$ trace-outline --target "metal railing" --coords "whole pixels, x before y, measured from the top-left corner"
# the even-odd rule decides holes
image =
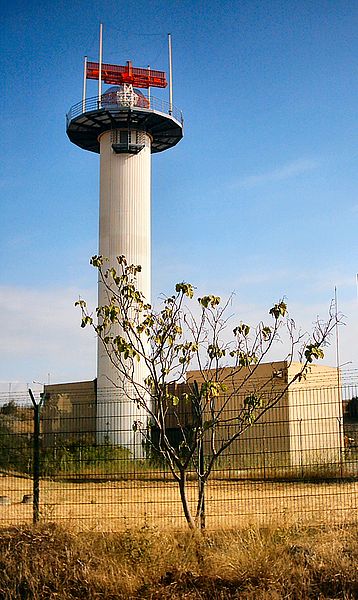
[[[183,126],[183,112],[174,106],[170,107],[169,102],[164,100],[153,97],[139,96],[133,94],[131,98],[127,98],[123,95],[119,97],[113,98],[114,94],[108,94],[104,93],[101,97],[97,96],[91,97],[81,101],[72,106],[66,116],[67,127],[74,118],[81,115],[95,111],[114,111],[129,108],[146,112],[151,111],[158,112],[170,116]]]

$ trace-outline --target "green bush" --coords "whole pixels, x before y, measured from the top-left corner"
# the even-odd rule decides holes
[[[129,450],[109,444],[98,445],[94,443],[88,443],[85,439],[76,441],[63,441],[55,447],[44,449],[41,455],[41,472],[43,476],[64,476],[74,474],[109,474],[120,471],[131,460]]]
[[[14,432],[11,426],[5,420],[0,420],[0,469],[6,470],[11,470],[27,474],[31,473],[32,467],[32,450],[33,444],[31,434]]]
[[[358,397],[354,397],[348,401],[347,406],[347,414],[349,418],[353,419],[358,420]]]

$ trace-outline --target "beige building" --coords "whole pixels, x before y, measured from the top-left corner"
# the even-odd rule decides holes
[[[96,380],[89,381],[59,384],[44,385],[45,400],[42,412],[42,425],[43,441],[46,446],[54,446],[58,444],[69,443],[80,441],[91,443],[95,441],[96,435]]]
[[[222,455],[222,465],[239,469],[312,466],[341,461],[343,447],[343,425],[342,402],[337,369],[313,364],[309,366],[305,377],[287,386],[301,369],[302,364],[282,361],[258,365],[253,374],[248,378],[249,368],[242,368],[238,371],[231,368],[220,369],[219,376],[227,389],[204,408],[203,421],[208,421],[220,411],[219,423],[215,432],[215,449],[242,429],[241,433]],[[96,381],[44,386],[47,397],[43,411],[43,431],[46,444],[82,440],[95,441],[96,421]],[[194,406],[181,400],[178,405],[169,409],[166,423],[169,435],[179,444],[182,429],[189,431],[195,421]],[[187,374],[187,382],[170,386],[171,393],[181,397],[195,381],[200,385],[204,380],[212,378],[213,373],[208,372],[192,371]],[[252,425],[247,421],[248,406],[259,402],[261,407],[252,410]],[[209,428],[205,441],[205,454],[209,454],[212,441]]]
[[[336,368],[312,364],[308,367],[305,377],[288,385],[302,369],[301,363],[289,364],[283,361],[260,364],[249,378],[249,368],[243,368],[239,371],[229,368],[220,371],[220,381],[225,383],[227,390],[216,401],[215,412],[221,406],[225,407],[220,417],[221,422],[216,433],[216,448],[223,442],[231,438],[241,428],[243,432],[224,453],[228,463],[243,468],[264,466],[268,468],[280,466],[294,467],[339,462],[343,448],[343,423],[342,400]],[[245,406],[250,405],[250,399],[253,403],[260,401],[261,407],[252,411],[253,424],[245,423]],[[194,371],[188,374],[188,382],[201,382],[204,378],[200,372]],[[205,412],[210,420],[210,407]],[[209,438],[206,443],[210,444]]]

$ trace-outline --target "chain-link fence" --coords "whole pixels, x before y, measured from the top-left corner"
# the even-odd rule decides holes
[[[160,432],[154,426],[132,436],[132,445],[112,442],[105,429],[111,427],[111,410],[118,416],[118,396],[108,395],[106,418],[99,421],[95,382],[86,382],[71,390],[68,386],[48,386],[44,396],[16,395],[3,397],[0,408],[0,523],[5,526],[40,520],[68,522],[78,529],[115,530],[146,524],[178,528],[186,525],[179,485],[160,451]],[[358,475],[358,388],[352,385],[340,387],[331,386],[312,389],[291,391],[260,420],[238,437],[217,460],[206,485],[205,500],[202,507],[207,528],[230,528],[256,524],[265,525],[347,523],[357,521]],[[204,439],[198,456],[194,455],[187,466],[185,490],[188,505],[194,512],[200,485],[197,466],[202,459],[204,465],[210,458],[212,440]],[[191,419],[182,415],[180,422],[168,421],[165,433],[174,449],[179,453],[185,451],[185,437],[190,435]],[[228,408],[225,421],[216,431],[217,439],[224,440],[231,435],[237,407],[233,404]],[[129,432],[119,432],[119,439],[129,439]],[[123,423],[131,423],[131,415],[124,415]]]

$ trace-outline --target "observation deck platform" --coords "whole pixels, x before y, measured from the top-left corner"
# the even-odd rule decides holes
[[[183,138],[183,117],[181,112],[174,107],[170,110],[169,103],[153,97],[149,98],[143,96],[138,98],[138,103],[128,102],[122,102],[116,98],[115,101],[103,94],[100,100],[98,96],[82,101],[72,106],[66,117],[66,130],[70,141],[82,148],[96,153],[100,152],[99,136],[106,131],[118,129],[143,131],[149,134],[152,139],[151,149],[152,153],[162,152],[176,145]]]

